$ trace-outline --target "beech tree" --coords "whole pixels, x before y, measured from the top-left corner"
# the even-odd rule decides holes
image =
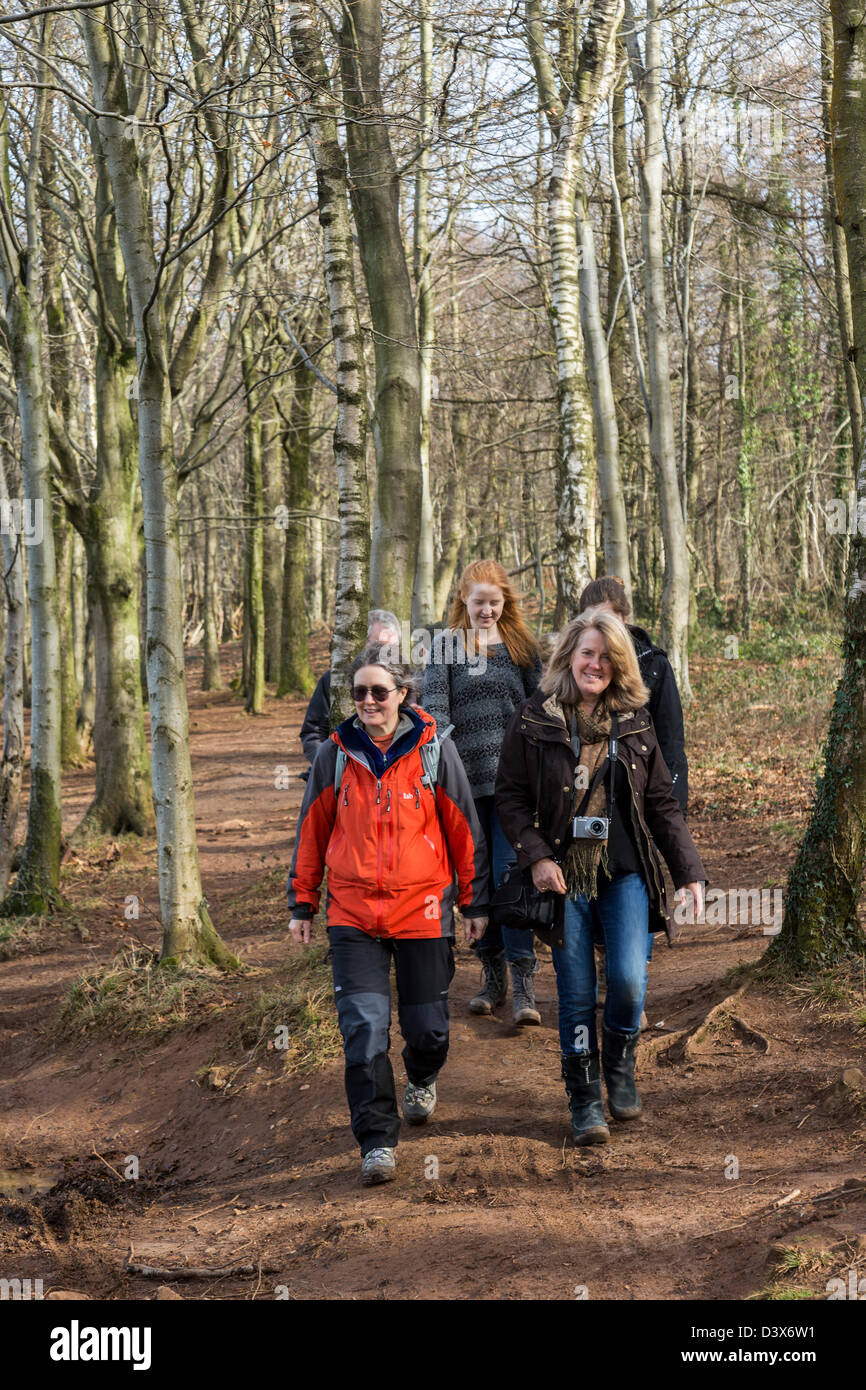
[[[26,838],[15,882],[2,904],[4,914],[44,912],[56,899],[59,881],[61,828],[60,709],[61,705],[60,644],[50,470],[48,402],[43,338],[37,195],[41,149],[47,105],[46,70],[41,59],[34,79],[40,84],[33,95],[29,156],[24,174],[23,209],[12,206],[6,109],[0,106],[0,288],[3,311],[3,331],[16,384],[24,498],[33,509],[38,528],[36,544],[30,546],[28,573],[32,651],[30,790]]]
[[[184,661],[176,464],[172,431],[172,399],[164,301],[160,295],[161,265],[154,246],[146,177],[135,139],[129,140],[127,124],[132,115],[117,30],[107,23],[114,7],[108,6],[103,17],[84,10],[81,17],[96,108],[107,114],[97,117],[115,203],[118,236],[126,269],[136,340],[138,395],[139,462],[147,570],[147,622],[146,661],[151,724],[153,797],[156,811],[159,891],[163,931],[162,959],[203,960],[229,967],[239,964],[216,934],[202,891],[197,852]],[[199,314],[192,315],[187,342],[196,337]],[[224,211],[224,189],[218,186],[216,212]]]
[[[866,828],[862,812],[866,799],[866,623],[866,540],[858,531],[851,539],[848,581],[844,609],[843,670],[835,696],[824,753],[824,770],[817,786],[810,821],[788,879],[783,924],[773,952],[794,969],[810,971],[841,959],[864,955],[866,944],[857,914],[866,856]],[[861,8],[850,0],[831,0],[833,58],[830,133],[836,202],[845,236],[850,279],[853,357],[861,402],[866,391],[866,22]],[[857,460],[856,485],[857,506],[866,508],[866,454]]]

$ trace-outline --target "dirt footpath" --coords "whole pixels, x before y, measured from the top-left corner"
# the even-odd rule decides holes
[[[658,945],[651,969],[647,1010],[651,1027],[638,1054],[644,1117],[614,1126],[609,1147],[574,1150],[559,1067],[553,968],[546,953],[537,982],[543,1026],[518,1030],[510,1024],[510,1004],[493,1019],[474,1018],[466,1009],[480,977],[472,953],[461,947],[452,995],[452,1045],[435,1116],[424,1128],[403,1127],[395,1183],[369,1191],[358,1187],[359,1156],[349,1129],[339,1060],[311,1073],[287,1075],[280,1052],[260,1047],[252,1057],[239,1036],[239,1017],[284,971],[290,953],[282,887],[302,785],[298,731],[304,704],[269,700],[265,717],[249,719],[233,694],[191,694],[192,746],[204,887],[217,928],[252,972],[226,986],[222,999],[159,1042],[56,1036],[47,1030],[72,980],[134,936],[147,944],[158,941],[152,845],[111,847],[69,862],[64,888],[78,907],[75,925],[47,926],[0,964],[0,1276],[41,1278],[46,1289],[72,1289],[96,1298],[149,1299],[161,1283],[189,1298],[394,1299],[740,1299],[761,1290],[825,1297],[827,1279],[866,1264],[866,1096],[862,1090],[863,1036],[850,1022],[831,1022],[811,996],[746,988],[728,972],[760,955],[769,941],[758,926],[692,927],[673,950]],[[715,888],[778,880],[790,855],[765,824],[705,816],[689,822]],[[76,825],[92,788],[92,767],[67,778],[64,826]],[[123,916],[129,894],[141,897],[142,913],[132,924]],[[391,1044],[399,1085],[403,1078],[396,1021]],[[695,781],[696,805],[709,790]],[[126,1179],[131,1157],[139,1177]]]

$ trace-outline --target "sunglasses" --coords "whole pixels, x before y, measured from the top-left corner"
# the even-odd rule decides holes
[[[352,693],[354,702],[359,703],[363,702],[366,697],[368,691],[376,703],[382,704],[386,703],[390,694],[395,692],[398,687],[385,687],[380,685],[366,686],[356,685],[353,689]]]

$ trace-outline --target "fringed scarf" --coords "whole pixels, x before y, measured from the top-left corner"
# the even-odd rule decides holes
[[[606,871],[608,863],[607,841],[576,839],[567,848],[562,868],[569,895],[581,894],[589,900],[598,896],[597,877],[599,865]],[[578,705],[575,712],[580,746],[580,765],[587,770],[586,787],[591,786],[597,770],[607,756],[610,731],[610,714],[600,706],[591,716],[586,716]],[[608,773],[599,780],[582,812],[584,816],[605,816],[607,812]],[[572,707],[563,706],[568,733],[571,729]],[[579,807],[585,791],[578,789],[575,805]]]

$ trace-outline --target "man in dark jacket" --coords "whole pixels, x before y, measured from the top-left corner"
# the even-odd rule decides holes
[[[331,672],[328,668],[320,678],[309,703],[299,734],[306,759],[312,764],[320,745],[330,737]],[[367,642],[384,645],[400,643],[400,622],[394,614],[386,610],[370,609],[368,621]],[[307,773],[301,775],[306,779]]]
[[[581,595],[578,609],[581,613],[590,607],[603,607],[616,614],[626,625],[632,639],[642,679],[649,692],[648,706],[662,755],[671,775],[674,794],[685,818],[687,811],[688,789],[688,765],[684,745],[684,722],[681,702],[673,670],[664,650],[656,645],[644,629],[627,621],[631,609],[621,581],[615,576],[603,576],[588,583]]]

